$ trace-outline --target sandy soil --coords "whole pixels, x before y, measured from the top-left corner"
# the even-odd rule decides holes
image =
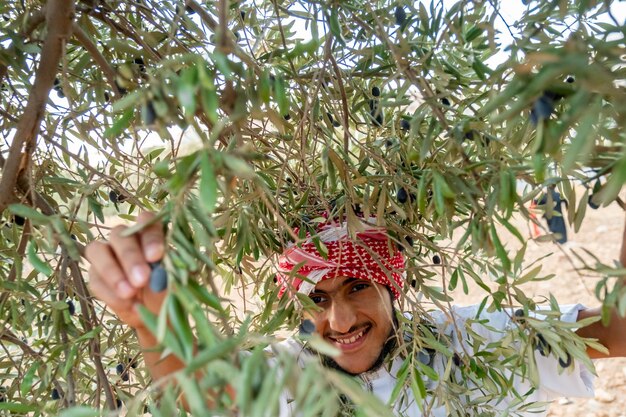
[[[526,265],[547,254],[553,254],[541,261],[545,275],[553,273],[557,276],[547,281],[534,282],[522,287],[527,295],[542,296],[552,293],[561,304],[582,303],[588,306],[595,306],[599,304],[593,293],[598,277],[583,276],[576,271],[573,253],[577,253],[587,259],[582,249],[586,249],[598,257],[604,264],[610,264],[619,257],[625,214],[617,204],[595,210],[588,209],[585,220],[578,232],[574,234],[573,230],[568,229],[569,241],[560,247],[552,243],[539,243],[529,240],[525,258]],[[598,377],[595,384],[595,398],[586,399],[568,398],[559,400],[552,405],[548,415],[554,417],[578,416],[591,417],[626,417],[626,358],[595,360]],[[459,291],[453,294],[456,304],[472,304],[481,300],[485,292],[479,289],[466,295]],[[526,236],[530,237],[530,227],[519,219],[514,222]],[[506,240],[507,247],[519,247],[519,243],[514,237]]]

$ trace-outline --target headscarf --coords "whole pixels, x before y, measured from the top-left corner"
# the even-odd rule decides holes
[[[385,228],[377,227],[362,221],[362,231],[357,232],[354,240],[349,237],[347,222],[322,225],[315,236],[327,250],[326,259],[318,250],[312,236],[308,236],[302,244],[292,244],[279,256],[277,280],[281,288],[279,295],[296,292],[308,295],[319,282],[340,276],[362,279],[378,283],[387,287],[397,300],[403,286],[405,262],[404,257],[395,243],[391,242]]]

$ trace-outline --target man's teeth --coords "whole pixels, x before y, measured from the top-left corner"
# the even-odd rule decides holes
[[[357,334],[349,338],[345,339],[335,339],[335,341],[341,344],[349,344],[353,343],[362,337],[365,331],[363,330]]]

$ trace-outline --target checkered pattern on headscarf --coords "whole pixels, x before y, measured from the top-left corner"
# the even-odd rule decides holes
[[[327,251],[327,258],[322,257],[310,235],[303,244],[289,246],[279,257],[278,283],[281,287],[280,296],[287,292],[299,292],[305,294],[309,294],[318,282],[340,276],[356,278],[376,282],[389,288],[396,300],[399,296],[404,280],[405,259],[395,243],[391,242],[384,228],[374,227],[364,223],[364,230],[356,234],[356,239],[352,240],[349,235],[346,223],[323,225],[316,236],[325,247]]]

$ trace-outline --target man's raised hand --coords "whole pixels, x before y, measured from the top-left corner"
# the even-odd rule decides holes
[[[89,285],[93,295],[108,305],[111,310],[116,313],[121,320],[132,327],[139,328],[144,326],[137,309],[137,304],[143,304],[151,311],[157,315],[167,292],[154,293],[150,288],[149,283],[151,270],[149,263],[158,262],[163,258],[165,249],[165,242],[163,230],[160,222],[154,222],[136,233],[126,237],[124,231],[129,228],[125,226],[118,226],[112,230],[109,242],[96,241],[89,244],[86,249],[86,256],[91,265],[89,272],[90,280]],[[144,212],[138,216],[138,224],[147,224],[156,216],[152,213]]]

